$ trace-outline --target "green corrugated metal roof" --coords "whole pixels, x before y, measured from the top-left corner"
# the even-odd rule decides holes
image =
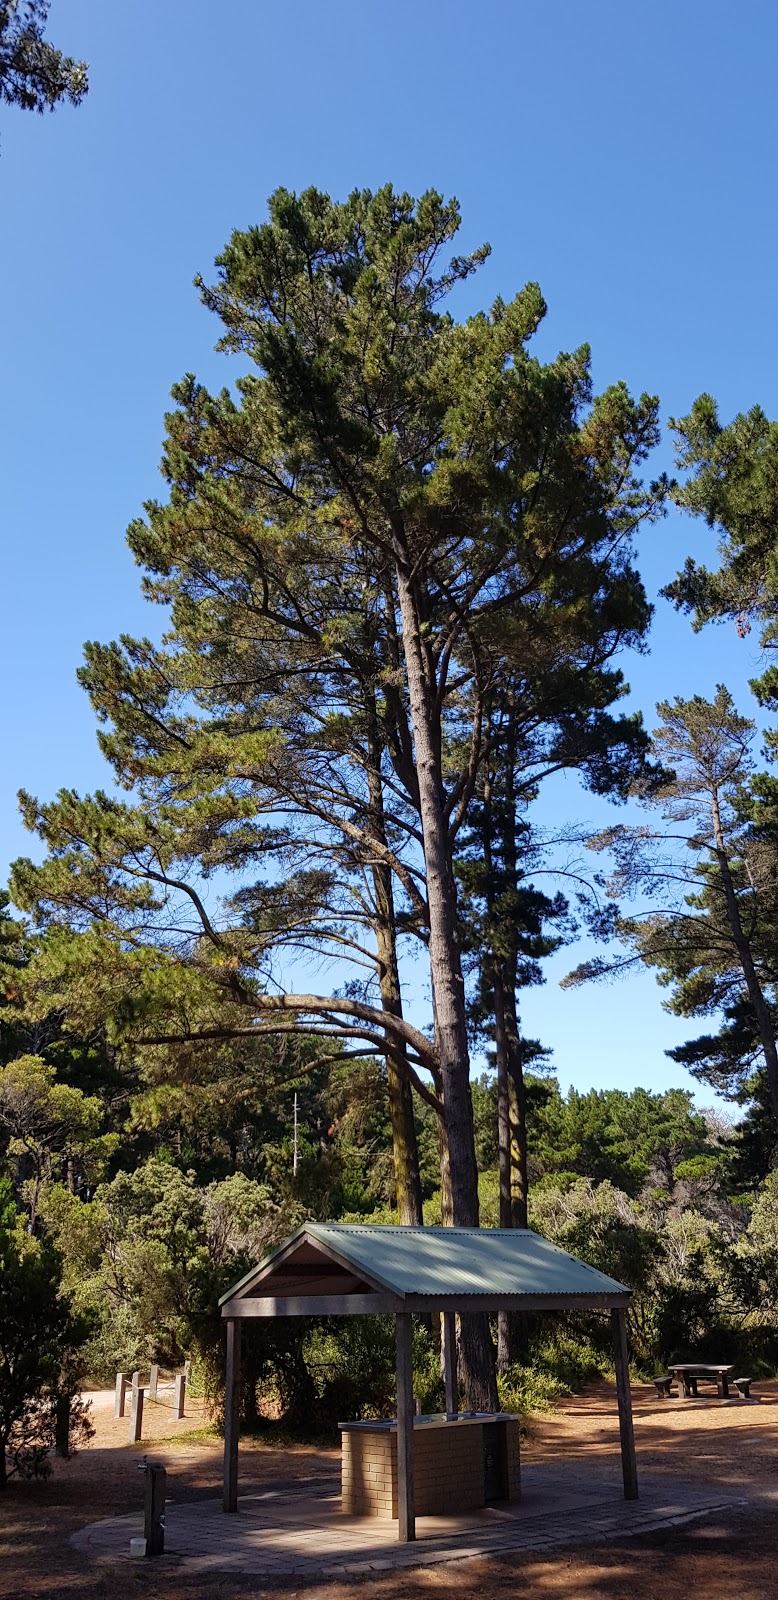
[[[344,1262],[396,1294],[429,1296],[570,1295],[623,1295],[630,1291],[622,1284],[572,1256],[532,1230],[305,1223],[274,1255],[287,1251],[294,1238],[308,1236]],[[240,1291],[248,1291],[252,1279],[265,1265],[264,1261],[221,1299],[227,1300]],[[260,1293],[272,1294],[272,1272],[264,1276]]]
[[[328,1243],[356,1267],[361,1267],[383,1281],[387,1287],[404,1294],[597,1293],[624,1292],[626,1287],[579,1260],[531,1230],[475,1229],[309,1224],[306,1231],[324,1244]]]

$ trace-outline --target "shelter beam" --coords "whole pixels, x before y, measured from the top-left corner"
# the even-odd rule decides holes
[[[626,1320],[626,1312],[621,1306],[611,1310],[611,1319],[614,1351],[622,1465],[625,1499],[635,1501],[638,1497],[637,1469],[629,1377],[629,1363]]]
[[[405,1290],[402,1308],[415,1314],[453,1312],[460,1316],[470,1311],[497,1312],[501,1310],[532,1311],[609,1310],[615,1306],[629,1306],[631,1291],[625,1290],[623,1294],[607,1293],[574,1293],[568,1292],[518,1293],[475,1291],[445,1294],[418,1294]]]
[[[238,1462],[240,1407],[241,1323],[233,1318],[227,1322],[227,1345],[225,1399],[223,1506],[224,1513],[238,1512]]]
[[[415,1518],[413,1443],[413,1416],[412,1315],[402,1311],[396,1315],[396,1374],[398,1537],[399,1542],[412,1542],[416,1538]]]
[[[232,1299],[222,1305],[222,1317],[227,1319],[264,1318],[283,1316],[313,1316],[382,1314],[395,1312],[404,1305],[402,1299],[395,1295],[371,1293],[342,1293],[326,1295],[267,1296],[250,1296]]]

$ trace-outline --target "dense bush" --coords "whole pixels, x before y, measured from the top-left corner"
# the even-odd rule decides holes
[[[207,1371],[219,1372],[221,1333],[217,1305],[219,1294],[297,1225],[302,1215],[292,1204],[283,1209],[273,1202],[268,1189],[240,1174],[200,1188],[193,1172],[183,1172],[166,1160],[155,1156],[131,1173],[120,1172],[110,1183],[99,1185],[91,1202],[83,1202],[56,1185],[47,1193],[42,1211],[49,1231],[63,1252],[66,1283],[78,1307],[91,1316],[93,1331],[83,1351],[92,1378],[111,1382],[116,1370],[148,1365],[152,1361],[176,1364],[195,1349],[200,1351]]]
[[[79,1353],[87,1333],[86,1321],[74,1313],[71,1297],[61,1289],[61,1259],[50,1239],[34,1240],[23,1229],[6,1180],[0,1179],[0,1490],[11,1476],[45,1476],[54,1444],[58,1407],[64,1402],[70,1413],[69,1446],[71,1450],[92,1434],[86,1407],[77,1394],[83,1371]]]

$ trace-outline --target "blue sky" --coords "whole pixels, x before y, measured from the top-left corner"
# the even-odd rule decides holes
[[[92,65],[86,103],[42,119],[4,107],[0,119],[0,183],[4,245],[0,261],[3,368],[1,509],[3,590],[0,869],[31,844],[17,820],[15,794],[21,784],[43,797],[65,784],[86,790],[105,780],[89,706],[74,680],[84,640],[153,630],[124,541],[124,527],[158,486],[162,418],[171,384],[188,369],[213,384],[229,381],[230,367],[211,350],[218,331],[190,285],[196,270],[206,275],[231,230],[259,220],[273,188],[317,185],[340,197],[355,186],[436,187],[462,201],[464,248],[489,239],[493,256],[467,292],[474,306],[537,278],[550,306],[538,353],[592,343],[597,386],[621,378],[661,396],[664,417],[683,414],[700,390],[712,390],[725,416],[758,401],[774,416],[778,410],[778,325],[775,314],[778,11],[766,0],[656,0],[644,7],[617,0],[481,0],[480,4],[290,0],[280,7],[257,0],[52,1],[49,37]],[[554,980],[572,961],[565,954],[524,1008],[528,1028],[553,1046],[562,1083],[656,1087],[691,1082],[661,1051],[694,1029],[662,1014],[660,992],[647,974],[613,988],[562,993]],[[698,637],[659,600],[650,657],[625,663],[635,701],[651,720],[654,702],[666,694],[708,692],[722,678],[745,705],[747,681],[759,663],[756,644],[722,628]],[[653,595],[689,552],[710,553],[708,531],[673,514],[641,545],[640,566]],[[599,818],[602,810],[568,781],[542,802],[552,824],[563,814]],[[653,465],[670,465],[667,448]]]

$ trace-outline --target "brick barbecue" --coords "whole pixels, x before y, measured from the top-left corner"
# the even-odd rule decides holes
[[[516,1502],[520,1497],[519,1417],[507,1414],[459,1413],[450,1417],[444,1414],[414,1417],[414,1503],[416,1516],[462,1513],[494,1501]],[[397,1425],[395,1419],[342,1423],[342,1509],[346,1514],[398,1518]]]

